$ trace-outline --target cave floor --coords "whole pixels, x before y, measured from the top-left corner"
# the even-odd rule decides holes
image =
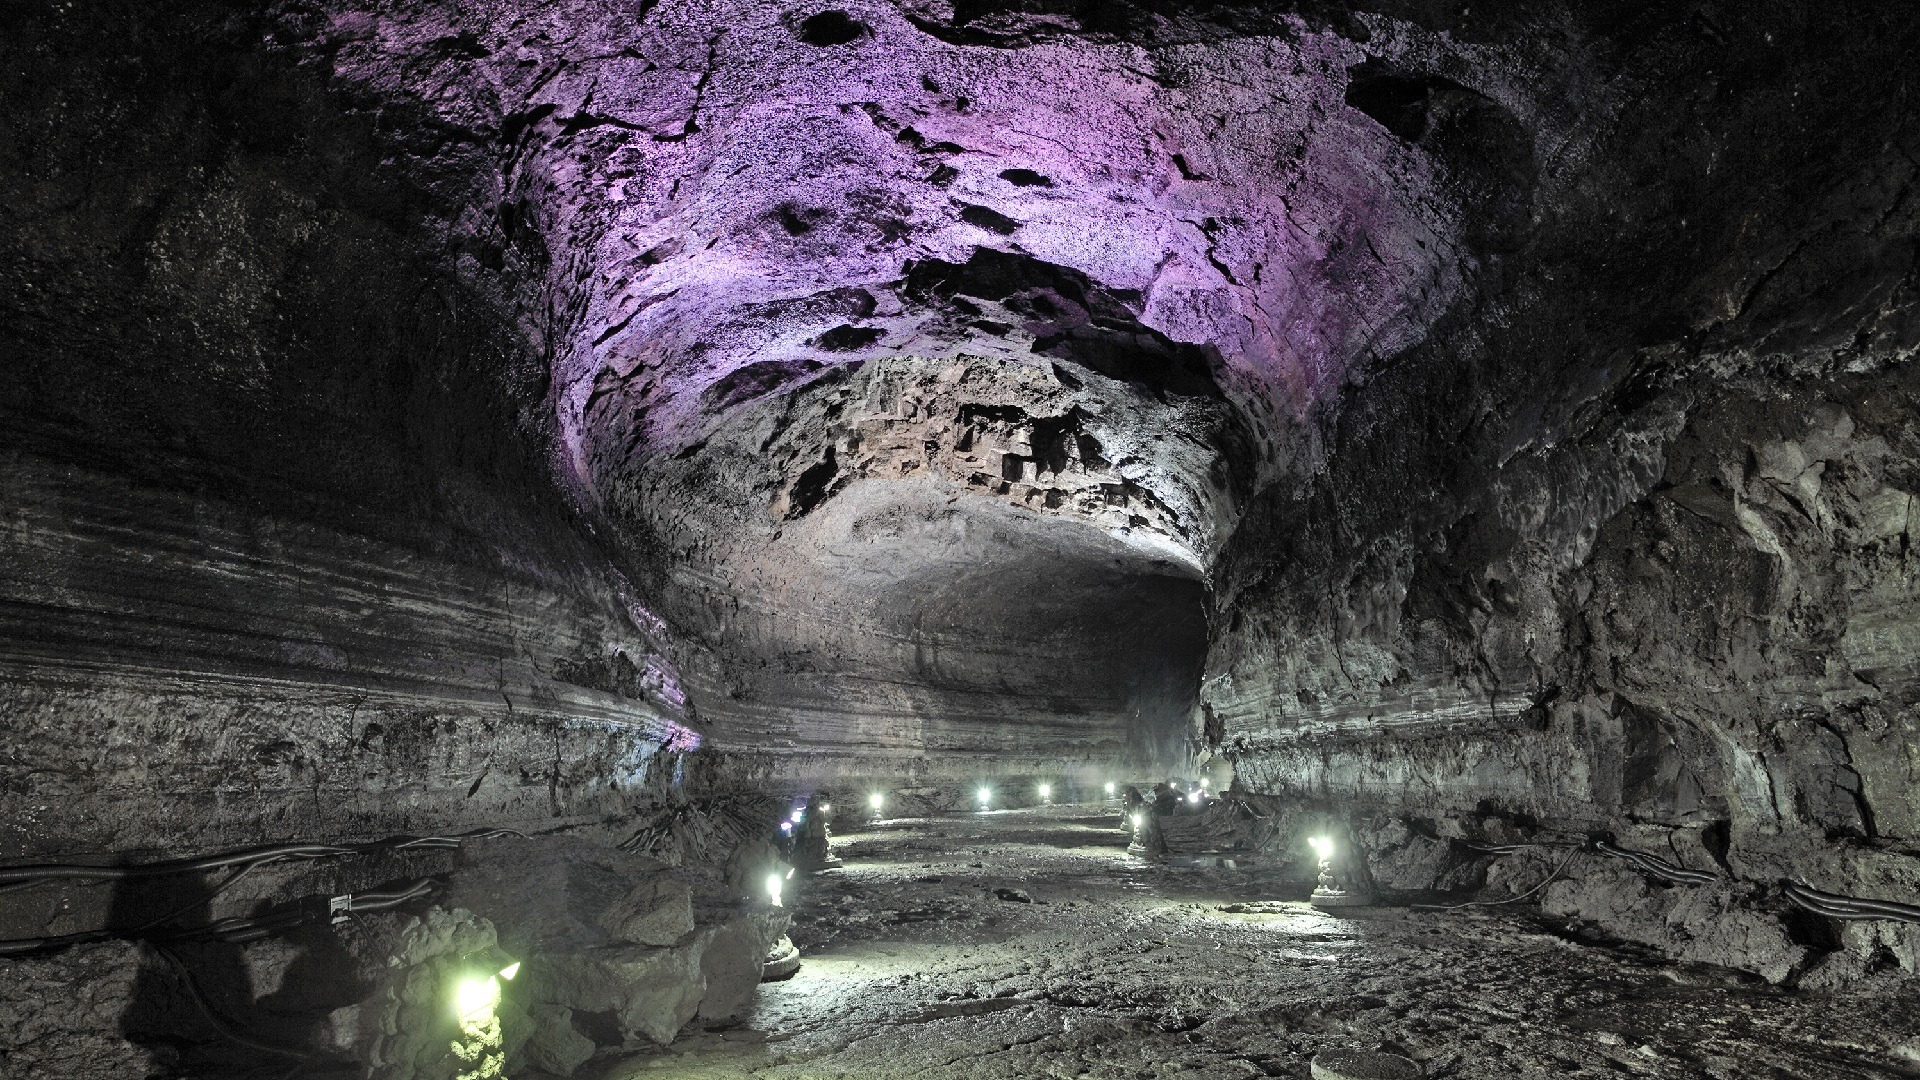
[[[1378,908],[1336,918],[1299,901],[1300,889],[1242,869],[1167,866],[1128,856],[1112,815],[1082,806],[890,822],[837,835],[834,849],[846,864],[807,881],[789,898],[805,965],[790,981],[764,984],[753,1015],[730,1029],[689,1031],[657,1057],[601,1062],[581,1074],[607,1080],[665,1077],[1008,1077],[1183,1078],[1306,1077],[1313,1053],[1330,1048],[1391,1049],[1425,1062],[1430,1077],[1604,1076],[1749,1078],[1912,1077],[1920,1072],[1920,993],[1881,991],[1848,995],[1785,992],[1725,971],[1675,966],[1631,948],[1570,939],[1567,932],[1518,911],[1425,912]],[[997,898],[995,889],[1020,889],[1032,903]],[[1264,900],[1257,913],[1222,911],[1226,906]]]

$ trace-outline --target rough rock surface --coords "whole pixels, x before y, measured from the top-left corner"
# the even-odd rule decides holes
[[[19,1080],[53,1080],[86,1075],[148,1076],[163,1065],[148,1048],[131,1041],[122,1033],[121,1022],[134,998],[139,966],[136,946],[125,942],[111,942],[81,947],[58,958],[17,960],[0,967],[0,1071]]]
[[[456,878],[445,901],[484,915],[498,925],[500,948],[524,963],[513,990],[526,1007],[542,1006],[554,1025],[575,1024],[574,1016],[604,1017],[612,1045],[638,1041],[667,1046],[696,1015],[715,1022],[733,1017],[745,1007],[760,979],[760,964],[786,927],[786,912],[768,907],[765,900],[746,901],[722,882],[668,871],[652,860],[585,842],[549,838],[536,841],[503,839],[476,846],[473,865]],[[536,1040],[553,1047],[567,1041],[561,1036]]]
[[[1667,1080],[1741,1080],[1756,1076],[1895,1080],[1920,1061],[1920,1033],[1911,984],[1883,971],[1874,985],[1829,992],[1787,992],[1722,967],[1674,964],[1634,945],[1595,938],[1568,921],[1496,908],[1445,913],[1398,910],[1317,911],[1304,902],[1308,882],[1267,870],[1181,867],[1129,858],[1110,816],[1069,807],[903,823],[844,838],[845,868],[794,893],[795,937],[808,959],[793,981],[767,985],[742,1027],[687,1034],[665,1056],[636,1056],[606,1070],[611,1079],[985,1078],[1182,1076],[1227,1080],[1275,1076],[1305,1079],[1313,1056],[1331,1050],[1380,1050],[1419,1060],[1430,1077],[1495,1080],[1636,1076]],[[1014,882],[1034,893],[1034,904],[1000,903],[991,892]]]
[[[435,264],[418,236],[430,184],[378,168],[383,153],[362,122],[321,104],[318,86],[236,43],[246,25],[188,5],[62,10],[31,5],[8,9],[4,97],[4,304],[0,340],[9,378],[0,461],[0,700],[8,734],[0,761],[0,852],[126,850],[435,829],[471,822],[597,815],[623,805],[695,742],[665,633],[566,507],[541,469],[540,373],[494,300]]]
[[[235,5],[12,5],[0,41],[0,348],[13,379],[0,403],[0,853],[159,849],[508,821],[602,835],[688,806],[675,787],[879,782],[920,791],[1207,759],[1269,815],[1337,823],[1379,879],[1408,890],[1488,884],[1673,954],[1818,986],[1920,968],[1920,933],[1884,920],[1839,928],[1786,907],[1781,882],[1897,901],[1919,893],[1920,626],[1910,537],[1920,485],[1920,282],[1915,266],[1920,144],[1908,88],[1920,21],[1899,5],[1360,4],[760,3],[443,0]],[[1486,868],[1454,843],[1603,836],[1716,879],[1673,889],[1588,855],[1553,882],[1531,854]]]
[[[709,871],[668,868],[653,859],[574,837],[472,841],[461,852],[434,856],[438,887],[402,908],[329,918],[328,895],[378,892],[379,859],[347,869],[327,862],[250,873],[246,886],[216,891],[216,900],[182,905],[182,897],[206,897],[208,885],[193,880],[118,897],[103,923],[131,935],[152,927],[156,909],[180,914],[150,945],[112,940],[0,961],[0,1057],[8,1077],[239,1076],[304,1058],[307,1071],[347,1071],[386,1080],[447,1080],[484,1075],[488,1058],[513,1077],[531,1068],[566,1077],[594,1056],[670,1045],[687,1026],[732,1024],[751,1007],[765,958],[788,926],[788,912],[753,899]],[[251,941],[209,941],[171,932],[263,915],[303,895],[316,917],[276,935]],[[498,1002],[485,1009],[485,1038],[463,1030],[457,1008],[463,984],[491,980],[500,988]],[[11,911],[5,938],[96,929],[104,920],[66,909],[42,925]],[[67,896],[56,906],[84,910]],[[466,1060],[449,1048],[467,1044]]]

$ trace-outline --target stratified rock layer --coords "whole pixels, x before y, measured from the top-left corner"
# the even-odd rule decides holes
[[[1780,881],[1891,899],[1914,889],[1915,602],[1916,141],[1905,78],[1920,38],[1911,13],[1874,7],[1505,5],[1213,6],[860,4],[402,2],[213,11],[196,4],[29,10],[8,40],[3,337],[21,389],[7,399],[2,661],[13,728],[0,789],[12,849],[161,843],[167,814],[196,838],[541,817],[618,824],[669,787],[701,737],[716,786],[887,777],[902,788],[1223,759],[1277,813],[1335,812],[1406,886],[1467,880],[1407,837],[1603,833],[1717,874],[1721,891],[1688,900],[1575,866],[1547,902],[1680,952],[1792,978],[1850,964],[1920,964],[1908,932],[1878,924],[1818,933],[1781,921]]]
[[[1596,14],[1563,38],[1464,13],[1442,24],[1450,45],[1403,25],[1370,23],[1381,68],[1464,72],[1473,51],[1491,44],[1538,76],[1509,107],[1530,129],[1538,170],[1504,244],[1486,244],[1477,300],[1448,331],[1377,369],[1324,426],[1324,466],[1251,502],[1214,576],[1216,628],[1195,734],[1230,760],[1243,787],[1299,805],[1352,812],[1375,858],[1398,866],[1421,836],[1490,839],[1613,833],[1621,844],[1717,876],[1720,886],[1667,886],[1605,859],[1576,859],[1545,903],[1680,954],[1790,978],[1821,967],[1917,966],[1911,930],[1890,920],[1834,928],[1791,910],[1777,889],[1787,879],[1843,894],[1911,901],[1920,875],[1909,855],[1916,582],[1908,552],[1916,443],[1915,132],[1890,83],[1916,28],[1847,12],[1811,25],[1770,9],[1731,21],[1706,13],[1634,22]],[[1373,110],[1389,128],[1435,103],[1415,93]],[[1434,885],[1461,856],[1459,847],[1403,884]],[[1370,107],[1359,81],[1347,100]]]

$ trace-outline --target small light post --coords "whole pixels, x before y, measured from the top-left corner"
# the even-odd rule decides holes
[[[1365,886],[1354,881],[1351,873],[1339,856],[1339,850],[1334,840],[1326,836],[1313,836],[1308,841],[1316,854],[1319,872],[1316,887],[1308,902],[1317,908],[1336,908],[1366,906],[1372,903],[1373,897]]]

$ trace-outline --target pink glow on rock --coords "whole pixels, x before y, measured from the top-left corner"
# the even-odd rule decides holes
[[[696,750],[702,745],[702,736],[692,729],[679,724],[669,724],[669,732],[663,747],[667,752],[685,754]]]
[[[1231,378],[1275,414],[1299,416],[1335,396],[1354,365],[1414,343],[1459,287],[1444,213],[1433,212],[1431,163],[1341,101],[1346,68],[1364,57],[1350,41],[1295,25],[1293,34],[1148,48],[1067,38],[1018,49],[952,45],[924,33],[888,6],[848,8],[872,33],[830,48],[804,43],[781,10],[763,5],[699,8],[667,2],[634,26],[625,10],[574,2],[527,13],[500,5],[342,24],[336,72],[365,86],[423,96],[450,124],[502,131],[503,199],[516,198],[550,254],[556,308],[580,313],[553,349],[559,416],[570,468],[588,493],[605,467],[691,443],[713,412],[712,389],[746,366],[780,356],[825,367],[851,360],[811,345],[836,324],[889,315],[904,265],[919,257],[961,261],[978,245],[1020,251],[1139,295],[1144,321],[1177,339],[1216,346]],[[487,55],[428,64],[428,43],[469,34]],[[1046,182],[1011,183],[1010,169]]]

